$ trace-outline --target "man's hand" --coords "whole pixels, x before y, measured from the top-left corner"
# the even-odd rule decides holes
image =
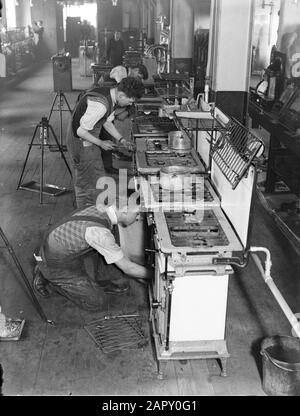
[[[125,140],[126,139],[122,139],[120,143],[121,146],[126,147],[124,148],[130,152],[133,152],[135,148],[135,146],[133,142]]]
[[[108,140],[102,140],[100,144],[99,145],[103,150],[107,151],[111,150],[115,150],[117,147],[112,141]]]

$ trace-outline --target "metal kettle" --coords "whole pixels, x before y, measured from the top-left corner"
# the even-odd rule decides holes
[[[192,144],[190,139],[188,135],[184,132],[180,131],[173,131],[168,133],[168,141],[169,147],[170,149],[179,150],[189,150],[192,148]]]

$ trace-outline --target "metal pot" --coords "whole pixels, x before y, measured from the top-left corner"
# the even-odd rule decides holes
[[[192,148],[192,144],[190,139],[186,133],[181,131],[173,131],[168,133],[168,140],[169,148],[176,150],[189,150]]]
[[[189,184],[192,180],[189,170],[188,172],[185,167],[179,166],[169,166],[161,169],[160,172],[160,185],[163,189],[170,190],[183,190],[184,188],[189,186]]]

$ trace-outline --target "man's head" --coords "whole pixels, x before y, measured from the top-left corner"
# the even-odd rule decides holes
[[[137,99],[141,98],[144,92],[144,87],[140,79],[132,77],[128,77],[121,80],[121,82],[117,85],[116,90],[116,98],[117,104],[121,107],[125,107],[134,103]]]
[[[118,41],[120,39],[121,35],[122,34],[118,31],[115,31],[114,36],[115,41]]]
[[[148,78],[148,71],[144,64],[139,64],[135,66],[129,68],[129,76],[137,78],[139,78],[142,80],[147,80]]]
[[[128,204],[126,203],[122,204],[116,199],[111,198],[108,203],[97,202],[96,206],[99,212],[105,212],[109,213],[109,211],[114,213],[116,217],[117,223],[125,227],[130,225],[135,222],[140,211],[140,206],[133,202]]]
[[[118,220],[118,224],[120,224],[125,227],[130,225],[134,223],[136,220],[139,213],[139,206],[134,206],[136,207],[132,207],[116,208],[116,213]]]

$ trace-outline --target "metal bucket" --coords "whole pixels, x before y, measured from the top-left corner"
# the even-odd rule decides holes
[[[261,354],[263,357],[263,389],[267,395],[274,396],[300,396],[300,339],[287,336],[274,336],[272,337],[265,338],[261,345]]]

